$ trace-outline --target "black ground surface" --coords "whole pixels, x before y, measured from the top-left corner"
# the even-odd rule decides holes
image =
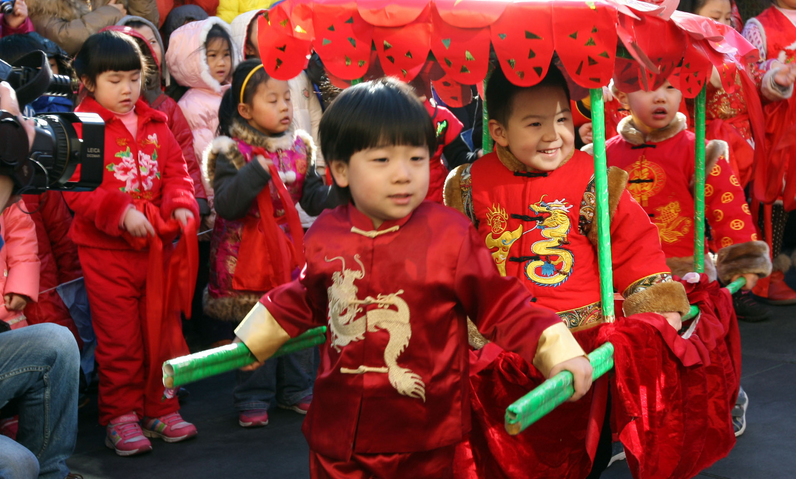
[[[286,479],[308,477],[308,448],[300,429],[303,417],[293,412],[276,409],[271,412],[270,424],[265,428],[246,430],[238,426],[231,396],[234,376],[230,373],[189,385],[191,395],[182,408],[183,417],[197,425],[200,434],[196,439],[180,444],[167,444],[159,440],[153,440],[154,451],[141,456],[128,458],[118,457],[103,445],[104,428],[98,425],[96,396],[91,396],[91,403],[80,411],[78,444],[69,464],[73,471],[82,474],[86,479],[103,478],[175,478],[216,477],[241,479],[252,478]],[[743,358],[742,383],[750,399],[747,431],[739,440],[730,455],[701,474],[699,478],[764,479],[796,478],[796,330],[796,306],[771,308],[775,316],[767,322],[752,324],[741,323]],[[631,479],[625,462],[618,462],[602,476],[607,479]]]

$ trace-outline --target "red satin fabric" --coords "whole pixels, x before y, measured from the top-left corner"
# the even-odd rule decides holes
[[[384,454],[355,454],[347,461],[332,459],[310,450],[310,478],[315,479],[402,479],[406,478],[419,479],[447,479],[453,477],[451,467],[453,460],[455,446],[448,446],[427,451],[408,453]]]
[[[279,218],[275,217],[274,209],[270,189],[264,188],[257,197],[259,219],[249,217],[245,218],[238,257],[248,259],[237,263],[233,280],[233,287],[238,290],[247,291],[267,291],[291,280],[291,273],[305,262],[303,251],[303,230],[292,198],[280,178],[275,166],[271,163],[270,168],[271,180],[276,187],[284,208],[285,216]],[[254,148],[252,152],[253,158],[257,155],[268,156],[262,148]],[[279,226],[287,223],[289,235]]]
[[[699,284],[685,284],[690,302],[700,306],[701,317],[693,335],[688,340],[678,336],[662,316],[653,313],[639,314],[603,330],[600,340],[610,340],[615,348],[615,372],[612,383],[612,415],[632,473],[635,479],[660,478],[690,478],[727,455],[735,443],[730,413],[736,399],[740,378],[740,339],[730,294],[716,283],[709,283],[704,273]]]
[[[702,275],[700,284],[684,283],[691,303],[699,305],[702,313],[694,334],[685,340],[659,314],[650,313],[640,314],[574,334],[586,350],[610,340],[615,348],[615,369],[610,378],[612,401],[612,425],[624,445],[633,477],[637,479],[668,478],[690,478],[728,454],[735,442],[730,413],[736,399],[740,378],[740,339],[730,294]],[[589,474],[604,415],[609,376],[598,380],[588,395],[576,403],[565,403],[517,436],[509,436],[504,429],[505,407],[543,382],[541,374],[515,354],[503,351],[495,358],[494,346],[488,346],[471,354],[471,365],[480,364],[480,373],[471,375],[472,430],[469,439],[458,446],[455,466],[456,478],[583,478]]]
[[[125,231],[122,236],[137,250],[149,249],[146,280],[147,312],[147,320],[143,326],[147,332],[145,335],[148,375],[160,375],[161,363],[154,358],[183,356],[189,352],[183,337],[178,313],[183,313],[190,319],[192,301],[198,269],[198,244],[195,218],[190,218],[185,226],[172,217],[167,221],[163,219],[159,208],[150,202],[137,200],[133,203],[147,218],[155,230],[156,235],[143,238],[133,237]],[[170,245],[179,235],[180,238],[173,252],[169,252]]]
[[[608,386],[607,378],[598,380],[588,394],[576,403],[565,403],[517,436],[510,436],[504,429],[505,410],[512,403],[545,381],[541,373],[516,354],[505,351],[491,343],[478,351],[471,351],[470,361],[471,369],[470,384],[471,388],[472,430],[469,439],[457,446],[456,479],[483,479],[572,478],[584,478],[591,469],[606,409]],[[601,326],[574,333],[583,348],[588,351],[595,348]],[[496,349],[499,355],[477,374],[479,368],[474,366],[494,357]]]

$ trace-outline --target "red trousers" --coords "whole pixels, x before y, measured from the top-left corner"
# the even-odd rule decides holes
[[[134,411],[139,417],[158,417],[179,411],[177,398],[163,400],[164,388],[159,368],[150,368],[150,364],[161,365],[163,361],[173,357],[167,346],[160,351],[150,353],[146,347],[148,334],[146,285],[148,256],[148,251],[120,250],[109,250],[79,246],[78,251],[83,270],[97,342],[96,357],[99,367],[99,398],[100,424],[105,425],[114,418]],[[184,346],[179,315],[175,314],[163,322],[160,331],[152,333],[173,336]],[[169,250],[163,252],[167,264],[170,254]],[[161,341],[165,346],[171,341]]]
[[[407,478],[420,479],[448,479],[453,477],[453,462],[455,450],[454,445],[428,451],[409,453],[377,454],[354,454],[349,461],[336,460],[320,455],[310,449],[310,473],[311,479],[403,479]]]

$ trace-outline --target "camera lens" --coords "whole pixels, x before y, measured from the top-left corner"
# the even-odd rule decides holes
[[[4,15],[8,15],[12,14],[14,6],[14,3],[10,1],[5,1],[0,4],[0,10]]]

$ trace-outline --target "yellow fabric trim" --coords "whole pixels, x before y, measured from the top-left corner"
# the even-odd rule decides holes
[[[561,322],[549,327],[543,331],[539,339],[537,350],[532,364],[547,378],[552,368],[564,361],[578,357],[585,356],[585,353],[565,325]]]
[[[249,348],[252,353],[258,360],[262,361],[267,359],[275,353],[290,337],[263,305],[258,302],[250,311],[235,331],[236,336]]]
[[[259,64],[249,72],[243,82],[240,95],[240,102],[238,103],[244,103],[244,96],[246,87],[248,82],[255,72],[256,73],[260,68],[264,68],[262,64]]]
[[[382,230],[376,230],[366,231],[354,226],[351,228],[351,232],[357,234],[373,239],[381,235],[398,231],[400,226],[396,225],[389,228]]]

